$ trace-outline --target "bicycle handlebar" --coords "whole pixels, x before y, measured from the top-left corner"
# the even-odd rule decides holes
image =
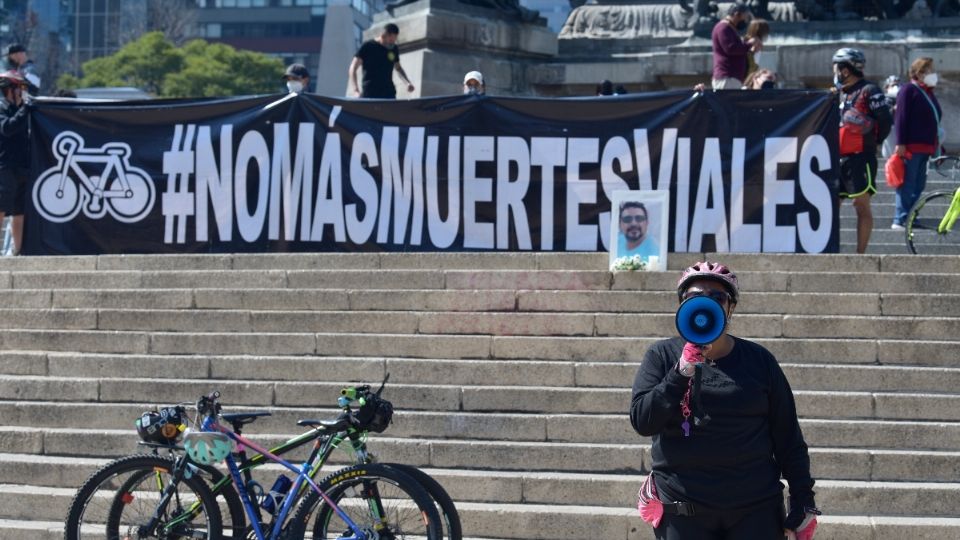
[[[371,389],[370,384],[348,387],[341,388],[341,395],[338,399],[338,405],[342,408],[348,408],[350,404],[355,401],[362,406],[366,403],[366,395],[370,393]],[[385,385],[391,376],[388,372],[377,391],[373,393],[376,397],[380,396],[384,389]]]
[[[222,409],[219,399],[221,395],[220,392],[215,390],[209,394],[201,397],[197,402],[196,407],[199,416],[203,417],[211,415],[218,415]]]

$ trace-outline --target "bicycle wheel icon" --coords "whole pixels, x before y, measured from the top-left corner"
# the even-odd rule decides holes
[[[109,192],[118,194],[106,199],[108,212],[118,221],[130,223],[138,221],[147,215],[153,206],[155,195],[155,189],[154,185],[143,172],[136,169],[128,169],[124,178],[118,176],[111,180],[108,186]]]
[[[33,191],[33,198],[34,206],[43,217],[52,222],[62,223],[73,219],[81,209],[81,199],[86,199],[85,192],[82,196],[79,187],[74,181],[63,177],[59,170],[49,170],[36,181]]]

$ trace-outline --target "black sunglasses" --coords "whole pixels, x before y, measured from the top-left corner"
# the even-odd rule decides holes
[[[647,221],[647,217],[639,215],[633,216],[635,215],[625,215],[620,218],[623,223],[632,223],[635,221],[638,223],[642,223]]]
[[[729,303],[731,297],[727,292],[714,289],[709,289],[705,290],[692,290],[688,291],[682,296],[682,300],[684,301],[694,297],[705,296],[714,300],[721,304]]]

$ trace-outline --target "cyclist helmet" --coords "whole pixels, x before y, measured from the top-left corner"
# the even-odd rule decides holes
[[[137,433],[144,442],[168,445],[175,443],[179,438],[186,426],[183,417],[183,412],[180,408],[170,407],[155,411],[144,412],[135,422]]]
[[[862,72],[865,66],[866,60],[864,53],[860,50],[855,48],[841,48],[836,51],[832,58],[832,64],[844,64],[848,65],[858,72]]]
[[[184,447],[190,459],[201,465],[214,465],[221,462],[234,451],[235,445],[234,441],[224,433],[216,432],[203,432],[188,430],[184,437]]]
[[[716,281],[723,285],[731,296],[731,302],[737,305],[739,297],[739,286],[737,277],[730,269],[721,263],[708,261],[704,261],[695,263],[684,271],[677,285],[677,290],[678,296],[681,300],[685,291],[691,282],[701,279],[706,279]]]
[[[0,89],[4,89],[16,86],[23,87],[27,85],[26,81],[20,73],[14,70],[8,70],[0,74]]]

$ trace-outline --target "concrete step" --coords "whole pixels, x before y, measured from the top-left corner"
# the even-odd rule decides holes
[[[587,501],[591,506],[620,507],[635,497],[644,475],[636,475],[519,471],[481,471],[477,470],[424,468],[426,472],[440,482],[456,502],[553,504],[571,506]],[[831,514],[864,515],[876,514],[891,516],[901,515],[906,508],[920,508],[920,515],[941,516],[949,514],[959,501],[960,491],[958,484],[919,482],[880,482],[840,480],[819,480],[816,486],[818,502],[821,507],[830,509]],[[110,460],[82,458],[75,459],[17,454],[0,454],[0,461],[4,466],[0,476],[0,501],[10,493],[3,490],[17,484],[17,478],[30,478],[32,487],[73,489]],[[31,517],[17,510],[18,505],[0,505],[7,509],[4,517],[22,518]],[[264,467],[260,476],[268,480],[280,470],[275,467]],[[340,465],[332,465],[331,472]]]
[[[145,276],[144,289],[156,288],[155,277],[171,272],[191,272],[196,280],[230,270],[238,276],[273,270],[277,274],[287,271],[310,270],[327,270],[366,271],[375,270],[458,269],[474,271],[509,270],[594,270],[607,268],[607,253],[387,253],[375,254],[365,253],[279,254],[191,255],[147,255],[52,257],[21,257],[0,259],[0,283],[9,287],[11,274],[31,274],[31,280],[44,279],[42,274],[57,273],[110,274],[114,271],[138,271],[126,275],[128,282],[139,281],[130,277],[139,274]],[[669,262],[670,271],[681,270],[693,262],[705,258],[732,257],[731,266],[738,271],[753,271],[778,266],[782,269],[798,269],[797,265],[787,265],[790,261],[803,260],[805,271],[834,270],[859,271],[863,265],[876,267],[883,256],[767,254],[672,253]],[[214,288],[240,286],[234,282],[214,284]],[[55,279],[47,275],[46,280],[56,284]],[[852,210],[846,204],[841,213]]]
[[[400,409],[390,430],[390,436],[414,439],[425,438],[451,438],[468,440],[622,444],[646,443],[650,439],[636,435],[626,419],[627,404],[625,399],[621,414],[583,414],[457,411],[442,412],[431,410]],[[822,447],[951,450],[960,447],[960,423],[948,420],[882,419],[873,417],[857,418],[836,417],[830,418],[802,417],[801,422],[808,445]],[[43,442],[50,445],[61,429],[82,425],[95,429],[116,429],[128,426],[145,410],[152,408],[149,404],[5,401],[0,406],[4,423],[16,437],[11,444],[35,445],[37,435],[25,432],[21,428],[32,427],[42,431]],[[274,416],[263,419],[252,433],[290,433],[299,419],[333,418],[337,412],[331,408],[278,407],[266,404],[271,389],[250,385],[235,385],[249,387],[248,403],[230,410],[269,410]],[[889,401],[906,408],[918,401],[909,395]],[[60,455],[70,454],[69,443],[67,449],[48,453]],[[835,398],[840,404],[849,400]],[[869,414],[866,405],[862,414]],[[165,404],[177,402],[169,399]]]
[[[267,382],[179,379],[174,391],[165,387],[165,379],[137,378],[133,379],[113,378],[41,377],[0,375],[0,400],[21,400],[39,402],[95,402],[104,403],[157,402],[190,402],[215,387],[225,395],[240,396],[244,405],[258,406],[323,408],[332,406],[341,388],[350,382]],[[539,387],[536,392],[519,392],[513,385],[491,386],[424,385],[391,384],[387,396],[398,405],[411,409],[435,413],[516,412],[539,414],[602,414],[623,409],[630,398],[630,389]],[[960,403],[960,394],[938,393],[823,391],[794,390],[798,413],[806,418],[873,419],[908,419],[938,421],[960,421],[960,409],[950,406]]]
[[[582,539],[604,537],[652,539],[652,530],[640,521],[634,509],[596,506],[560,506],[553,504],[502,504],[462,503],[457,506],[466,535],[474,534],[489,538],[520,538],[529,539],[556,538]],[[824,517],[822,528],[817,532],[827,538],[834,538],[838,535],[856,540],[871,538],[878,532],[885,535],[900,531],[909,526],[914,533],[923,533],[922,538],[948,538],[936,534],[960,531],[959,520],[946,518],[912,517],[895,518],[846,517]],[[49,538],[58,514],[65,512],[72,494],[68,489],[45,488],[35,492],[28,486],[0,485],[0,500],[5,513],[11,513],[18,507],[31,511],[41,519],[29,526],[20,520],[2,520],[0,525],[14,530],[34,530],[41,535],[35,538]],[[903,536],[885,536],[894,538]]]
[[[462,468],[492,471],[582,472],[592,474],[641,474],[647,471],[651,462],[650,445],[641,443],[566,443],[531,441],[448,440],[425,437],[409,439],[380,435],[370,441],[370,449],[381,461],[406,463],[421,467],[453,469]],[[812,447],[810,451],[813,477],[819,479],[908,482],[954,482],[960,472],[960,452],[953,450],[859,448],[855,447]],[[0,451],[9,454],[25,454],[90,458],[108,458],[142,452],[132,428],[123,430],[1,427],[0,432]],[[246,436],[263,444],[277,445],[299,433],[266,434],[251,431]],[[345,453],[334,453],[332,463],[343,464],[350,462]],[[77,438],[86,436],[97,444],[80,446]],[[17,476],[13,466],[11,482],[21,482],[25,476]],[[306,456],[292,454],[301,460]]]
[[[20,272],[6,275],[10,280],[5,288],[17,290],[72,289],[146,289],[193,288],[234,289],[241,288],[272,289],[360,289],[371,290],[422,289],[483,291],[488,290],[647,290],[674,291],[676,283],[676,272],[620,272],[612,274],[605,271],[461,271],[455,270],[297,271],[264,270],[260,271],[185,271],[153,272],[126,271],[58,272]],[[934,290],[946,293],[960,293],[960,287],[943,274],[947,269],[937,267],[948,260],[931,259],[923,264],[936,267],[937,272],[923,273],[920,266],[914,266],[909,272],[871,271],[853,273],[849,270],[796,272],[740,270],[726,257],[720,257],[736,268],[743,289],[761,292],[927,292]],[[920,265],[923,261],[916,259],[913,264]]]
[[[19,329],[78,330],[147,332],[151,340],[162,333],[226,333],[250,336],[287,333],[308,334],[312,332],[335,333],[474,335],[655,337],[675,334],[675,313],[466,312],[338,311],[174,310],[122,310],[0,309],[0,329],[12,330],[11,340]],[[730,330],[747,338],[866,338],[960,340],[960,318],[947,317],[834,315],[795,315],[738,313],[730,321]],[[919,305],[915,311],[946,303],[943,298],[928,296],[928,306]],[[919,304],[922,299],[901,298],[903,306]]]
[[[531,312],[670,313],[677,303],[674,291],[625,291],[493,290],[487,291],[397,290],[371,291],[324,289],[236,289],[86,290],[0,290],[0,302],[4,312],[11,309],[71,311],[62,317],[75,313],[76,324],[91,325],[90,314],[111,313],[124,310],[142,310],[149,305],[149,311],[170,310],[189,313],[196,309],[210,315],[212,310],[285,311],[294,312],[382,311],[417,312],[449,311],[468,312]],[[955,316],[960,310],[956,301],[960,295],[921,293],[750,292],[737,307],[737,313],[795,314],[822,314],[823,302],[830,302],[833,315],[862,315]]]
[[[321,372],[325,381],[378,381],[389,372],[391,384],[495,386],[536,387],[626,388],[631,384],[640,363],[594,362],[467,360],[440,359],[301,357],[279,356],[180,356],[4,351],[0,353],[0,374],[63,377],[75,377],[78,373],[95,378],[165,378],[171,373],[183,373],[195,378],[207,377],[219,380],[258,380],[269,370],[273,381],[294,381],[315,378]],[[781,363],[794,390],[812,390],[949,393],[960,386],[960,368],[911,366],[846,364],[838,362],[815,364]]]
[[[14,351],[175,355],[245,355],[256,356],[317,355],[339,357],[394,357],[526,360],[607,361],[639,362],[648,347],[661,338],[645,337],[567,337],[411,334],[303,333],[262,333],[258,334],[27,330],[0,330],[0,349]],[[768,349],[783,363],[820,363],[827,358],[840,358],[845,363],[874,363],[936,365],[951,365],[955,358],[950,352],[952,342],[924,340],[785,338],[757,338],[756,341]]]

